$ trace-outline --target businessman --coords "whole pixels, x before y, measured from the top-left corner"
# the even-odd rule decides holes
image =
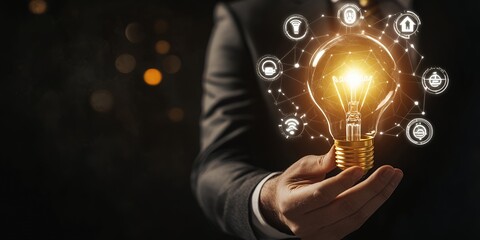
[[[288,45],[282,32],[275,27],[291,14],[300,13],[309,19],[323,12],[333,15],[341,5],[353,1],[331,0],[249,0],[218,4],[215,10],[215,22],[207,53],[204,76],[201,128],[201,150],[192,168],[192,189],[205,215],[223,231],[240,239],[286,239],[290,238],[313,239],[341,239],[349,236],[364,225],[391,196],[403,178],[403,171],[393,166],[399,165],[403,168],[426,168],[399,158],[413,156],[398,148],[388,160],[378,161],[377,166],[365,175],[360,167],[352,167],[340,172],[336,167],[333,148],[317,142],[300,139],[285,141],[276,127],[278,112],[266,94],[265,86],[256,76],[255,65],[258,58],[266,54],[283,53]],[[382,14],[399,12],[412,7],[413,2],[408,0],[393,0],[387,1],[362,0],[353,2],[380,18]],[[392,236],[395,226],[384,222],[377,227],[378,236]],[[386,212],[375,223],[392,219]],[[398,226],[406,226],[405,221],[395,220]],[[420,175],[411,177],[417,181]],[[397,236],[409,236],[408,232]],[[398,210],[390,207],[386,211]],[[408,203],[412,206],[416,207],[415,203]],[[385,153],[380,158],[389,156]]]

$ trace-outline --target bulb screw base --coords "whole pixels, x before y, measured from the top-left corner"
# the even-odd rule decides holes
[[[353,166],[357,166],[361,167],[366,174],[373,166],[374,162],[374,155],[373,136],[362,136],[361,140],[357,141],[335,140],[334,144],[335,144],[336,163],[339,168],[343,170]]]

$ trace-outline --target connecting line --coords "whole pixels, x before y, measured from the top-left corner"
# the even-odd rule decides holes
[[[279,93],[275,95],[274,95],[272,90],[270,89],[268,89],[268,93],[271,95],[274,100],[275,105],[280,105],[286,103],[284,102],[289,102],[293,104],[295,103],[292,100],[306,94],[306,92],[303,92],[297,95],[292,97],[288,97],[283,93],[281,89],[279,89],[276,91],[274,91]],[[279,100],[282,96],[286,99],[284,100]]]
[[[417,53],[418,56],[420,56],[420,60],[419,60],[415,69],[414,72],[417,72],[420,65],[421,65],[421,61],[422,63],[424,58],[414,47],[411,48],[414,49],[415,53]],[[414,45],[412,44],[413,47]]]
[[[319,114],[317,114],[316,110],[315,112],[316,108],[312,107],[314,106],[312,104],[311,107],[307,110],[305,115],[310,115],[311,112],[312,114],[312,116],[310,116],[310,122],[318,123],[322,123],[322,121],[320,120],[314,120],[318,118]],[[322,118],[324,117],[322,116],[321,116]]]
[[[326,35],[317,36],[313,36],[302,51],[299,57],[300,60],[302,58],[304,53],[306,53],[310,55],[310,56],[314,54],[313,53],[306,51],[305,52],[305,48],[307,48],[310,43],[312,39],[312,38],[316,40],[317,43],[322,43],[317,39],[321,38],[325,38],[330,36],[330,34],[324,34]]]
[[[388,16],[387,16],[383,18],[378,20],[378,21],[372,24],[372,26],[374,26],[381,22],[386,21],[387,21],[388,24],[388,20],[391,18]],[[384,30],[388,27],[386,26],[385,26]]]
[[[319,41],[319,38],[328,37],[331,35],[327,34],[326,35],[318,36],[319,37],[315,36],[311,37],[309,42],[311,42],[311,40],[314,40],[318,43],[316,44],[321,44],[323,43]],[[309,44],[308,42],[307,46]]]
[[[366,17],[359,18],[356,27],[341,27],[337,32],[329,33],[318,28],[314,24],[321,25],[328,22],[338,20],[337,16],[327,16],[323,14],[306,25],[308,32],[307,39],[292,42],[293,47],[286,52],[281,58],[283,68],[281,77],[274,81],[267,81],[268,92],[274,100],[279,112],[283,114],[293,107],[296,113],[301,114],[304,121],[304,134],[313,139],[323,139],[330,144],[329,139],[315,129],[316,125],[325,124],[324,114],[313,103],[302,109],[295,103],[303,103],[303,98],[310,94],[306,89],[308,81],[299,75],[310,68],[307,61],[313,57],[318,46],[337,36],[350,33],[366,34],[372,37],[380,39],[384,44],[388,44],[388,51],[399,53],[395,62],[406,62],[404,69],[398,69],[398,76],[403,80],[399,81],[407,86],[397,88],[397,96],[388,111],[388,115],[380,120],[390,123],[395,122],[394,126],[381,133],[382,135],[398,137],[399,133],[406,130],[401,126],[413,115],[423,114],[426,107],[426,91],[423,91],[423,105],[416,102],[422,99],[419,91],[419,96],[410,95],[405,91],[413,87],[418,87],[418,75],[424,58],[415,47],[410,40],[402,38],[398,33],[392,35],[394,20],[402,13],[395,13],[379,19],[372,19],[372,24],[368,24]],[[363,62],[375,61],[381,64],[381,60],[372,51],[361,56],[366,56]],[[326,103],[331,104],[338,100],[335,95],[327,96],[321,99]],[[339,69],[323,69],[317,68],[316,71],[323,72],[323,77],[330,74]],[[282,92],[282,86],[287,83],[295,89],[283,89],[287,92]],[[333,62],[331,56],[324,56],[327,65]],[[365,15],[370,12],[361,11]],[[339,67],[332,64],[332,68]],[[345,116],[335,116],[341,118]],[[286,96],[291,94],[295,96]]]
[[[382,132],[381,135],[388,136],[393,136],[398,137],[398,135],[401,131],[402,132],[406,130],[399,124],[396,124],[396,125]],[[389,132],[393,131],[394,130],[398,128],[402,129],[401,130],[395,134],[390,134]]]
[[[324,141],[328,143],[328,145],[331,145],[330,140],[330,139],[324,136],[324,135],[312,128],[308,125],[307,125],[304,130],[310,137],[311,140],[317,139],[321,138],[320,139],[326,140]],[[315,132],[313,135],[310,131],[308,130]]]
[[[326,14],[321,14],[321,17],[319,17],[310,22],[309,22],[308,26],[309,24],[309,28],[310,30],[310,25],[313,24],[318,21],[324,18],[326,18],[325,15]]]
[[[288,75],[284,72],[283,75],[301,84],[303,84],[303,81],[301,81],[295,78]]]
[[[302,96],[306,94],[307,93],[301,93],[295,96],[287,98],[284,93],[281,94],[288,99],[280,101],[276,101],[276,104],[282,104],[288,101],[292,102],[292,100]]]
[[[288,51],[285,55],[280,58],[280,59],[283,63],[283,59],[287,57],[292,51],[295,51],[293,50],[297,47],[295,46],[299,43],[295,43],[294,47]]]

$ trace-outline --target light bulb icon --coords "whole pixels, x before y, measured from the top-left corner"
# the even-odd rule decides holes
[[[315,105],[320,109],[327,121],[330,133],[334,139],[337,166],[343,170],[352,166],[360,166],[366,172],[374,166],[374,149],[373,140],[377,132],[377,127],[384,112],[394,99],[398,85],[398,79],[395,60],[390,52],[381,42],[367,35],[361,34],[347,34],[335,37],[318,48],[312,56],[309,68],[308,91]]]
[[[295,35],[298,35],[300,31],[300,26],[302,23],[302,21],[298,19],[292,19],[290,22],[291,26],[293,27],[293,31]]]

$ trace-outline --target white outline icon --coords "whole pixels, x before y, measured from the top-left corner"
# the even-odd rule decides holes
[[[272,55],[264,55],[257,63],[257,72],[258,76],[265,80],[269,81],[273,81],[279,78],[283,72],[283,69],[281,61],[276,57]]]
[[[308,22],[306,18],[301,15],[297,14],[296,14],[289,16],[284,22],[283,28],[284,32],[284,33],[289,39],[294,40],[296,41],[301,40],[307,35],[308,31]]]
[[[413,136],[419,140],[422,140],[428,133],[427,128],[424,126],[420,124],[416,124],[414,128],[413,129]]]
[[[298,117],[297,114],[287,115],[286,117],[281,119],[282,123],[278,125],[283,135],[288,139],[288,138],[292,138],[300,136],[304,130],[306,124],[303,122],[302,117]]]
[[[298,19],[294,19],[290,21],[291,26],[292,24],[293,30],[295,35],[298,35],[299,34],[300,26],[302,23],[303,22]]]
[[[437,67],[431,67],[433,68],[429,68],[423,73],[422,78],[422,84],[424,88],[428,93],[435,94],[439,94],[446,90],[447,87],[449,83],[449,78],[447,72],[441,68]]]
[[[289,118],[283,123],[288,127],[285,129],[287,133],[291,135],[295,135],[295,132],[298,131],[298,127],[300,124],[300,123],[297,119],[293,118]]]
[[[357,5],[353,4],[345,4],[339,9],[337,13],[337,17],[344,26],[351,27],[355,26],[359,21],[359,19],[363,18],[360,8]]]
[[[395,20],[394,25],[394,29],[398,36],[399,36],[405,39],[409,39],[411,35],[415,34],[418,30],[421,24],[421,21],[417,14],[411,11],[406,11],[405,13],[401,13]]]
[[[433,136],[433,126],[426,120],[422,118],[415,118],[408,123],[405,131],[407,136],[408,140],[414,144],[419,145],[423,145],[429,142]]]

